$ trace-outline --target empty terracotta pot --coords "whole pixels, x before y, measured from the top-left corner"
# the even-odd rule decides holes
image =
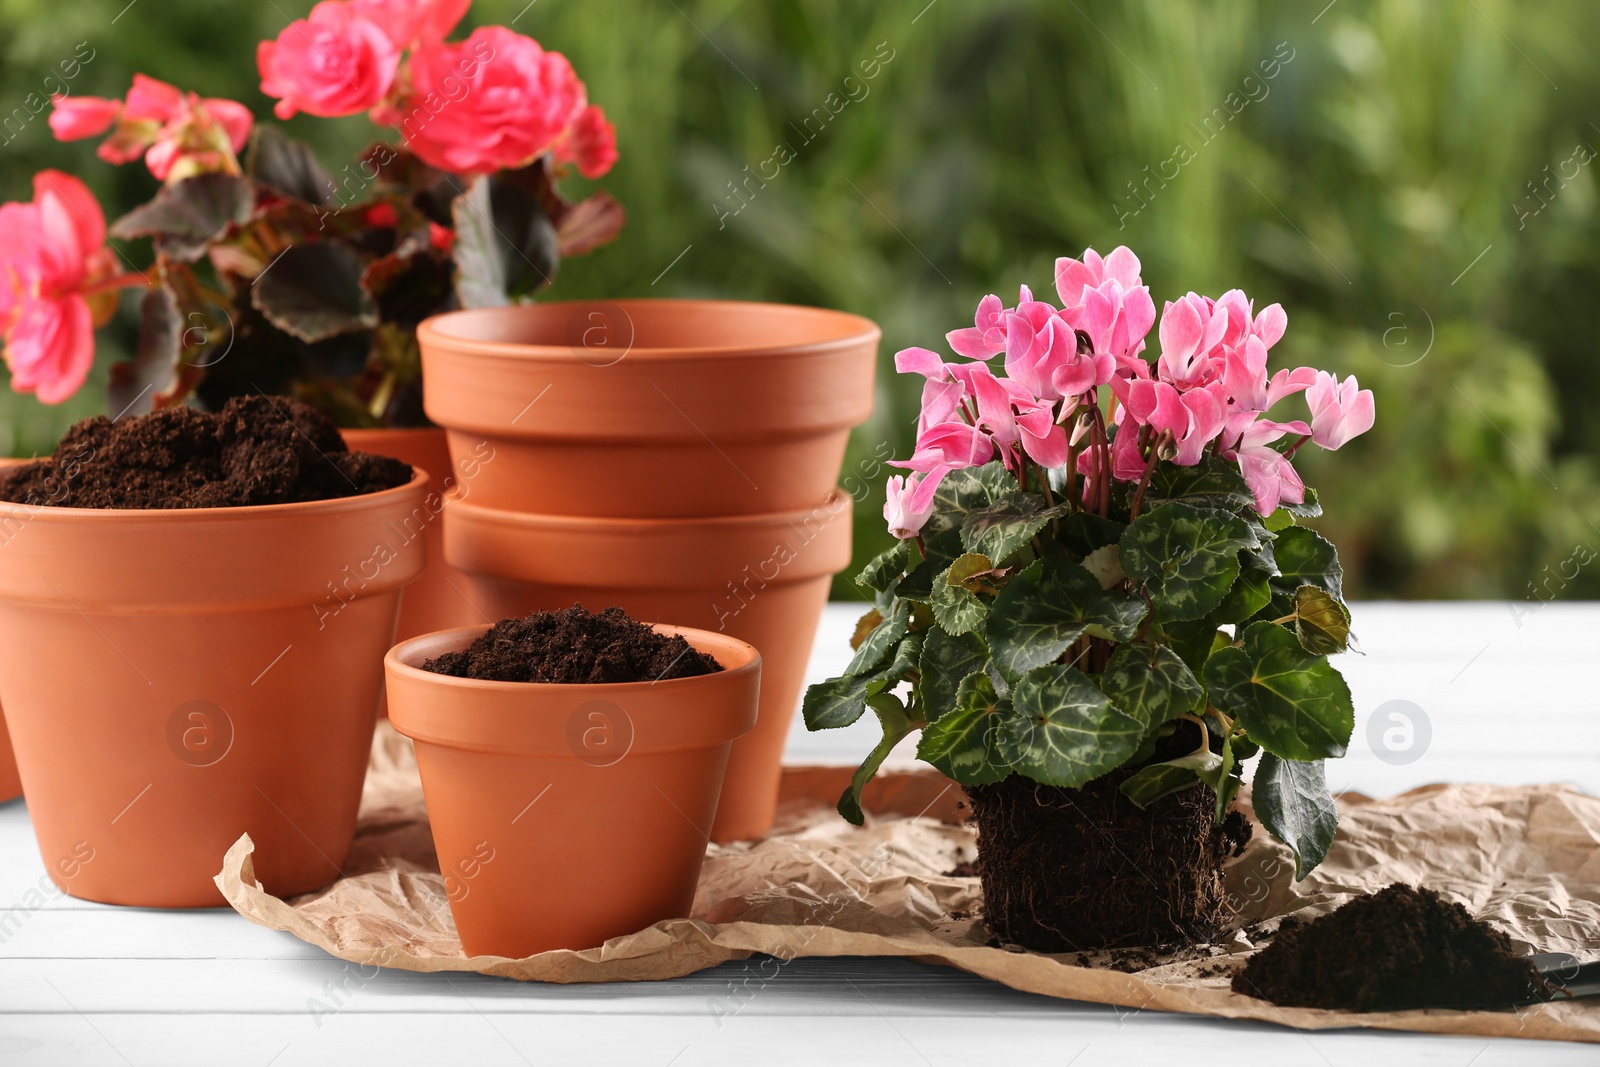
[[[468,576],[473,600],[493,619],[582,604],[592,612],[617,605],[639,620],[667,620],[736,637],[759,648],[764,661],[760,717],[754,729],[734,744],[712,837],[719,842],[760,837],[770,829],[776,805],[783,750],[801,692],[804,674],[832,576],[847,566],[851,555],[851,497],[837,490],[816,507],[777,514],[699,519],[613,519],[525,514],[451,500],[446,503],[445,555]]]
[[[448,429],[451,452],[459,461],[488,441],[497,455],[475,484],[474,501],[487,506],[546,514],[652,518],[764,514],[809,507],[825,497],[837,482],[850,430],[870,415],[879,328],[863,318],[831,310],[756,303],[686,300],[626,300],[615,302],[553,303],[462,311],[427,319],[419,328],[429,418]]]
[[[426,554],[426,564],[419,579],[406,588],[402,597],[397,640],[484,621],[467,599],[464,580],[444,559],[442,548],[443,524],[441,519],[444,495],[451,492],[469,499],[474,483],[485,462],[493,462],[494,449],[485,442],[479,453],[464,455],[458,468],[452,461],[444,430],[436,427],[391,429],[344,429],[340,431],[350,450],[393,457],[430,472],[429,492],[426,498],[425,537],[411,541],[400,550]]]
[[[416,638],[392,648],[385,661],[392,724],[414,742],[435,845],[461,944],[466,954],[519,958],[554,949],[586,949],[690,912],[731,742],[755,722],[761,662],[755,648],[723,635],[665,626],[722,663],[725,670],[711,675],[624,684],[562,685],[468,680],[423,671],[420,664],[445,652],[463,649],[488,627],[483,625]]]
[[[269,506],[180,510],[93,510],[0,503],[0,692],[38,844],[50,875],[65,892],[92,901],[158,907],[216,906],[225,903],[212,880],[229,845],[247,831],[260,847],[258,875],[270,893],[287,896],[319,888],[338,877],[352,838],[382,682],[382,658],[393,639],[401,588],[422,573],[422,555],[400,551],[405,524],[424,509],[428,475],[420,469],[405,487],[343,499]]]

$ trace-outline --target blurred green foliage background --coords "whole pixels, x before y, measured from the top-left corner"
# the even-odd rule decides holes
[[[567,262],[550,296],[713,295],[830,305],[874,317],[886,330],[876,417],[857,434],[845,474],[867,468],[884,442],[907,454],[919,383],[895,380],[890,356],[906,344],[938,345],[991,290],[1011,299],[1023,281],[1050,295],[1053,258],[1128,243],[1141,257],[1156,300],[1241,286],[1261,304],[1282,301],[1291,323],[1273,365],[1308,363],[1356,375],[1378,394],[1377,429],[1335,456],[1305,454],[1303,470],[1329,507],[1319,526],[1339,543],[1357,596],[1550,598],[1600,595],[1600,420],[1589,416],[1600,379],[1593,355],[1600,258],[1594,161],[1600,143],[1600,5],[1588,0],[1437,2],[1433,0],[1123,0],[1115,3],[1027,0],[477,0],[468,24],[507,23],[568,55],[617,125],[623,160],[604,183],[631,212],[621,239],[594,256]],[[309,0],[228,3],[217,0],[0,0],[0,196],[26,200],[32,172],[53,165],[84,175],[115,216],[154,191],[143,167],[109,168],[93,158],[92,143],[57,145],[26,101],[83,41],[95,52],[72,83],[73,92],[120,96],[137,70],[271,114],[257,87],[254,46],[309,10]],[[70,420],[101,408],[104,366],[79,398],[55,410],[7,393],[0,403],[0,446],[20,455],[47,450]],[[300,119],[290,131],[319,145],[332,170],[379,133],[364,120]],[[881,546],[881,468],[858,500],[858,559]],[[102,365],[131,339],[124,322],[102,333]],[[794,155],[772,173],[780,143]]]

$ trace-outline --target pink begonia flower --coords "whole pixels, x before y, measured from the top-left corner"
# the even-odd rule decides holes
[[[974,327],[955,330],[948,333],[946,338],[953,351],[970,359],[986,360],[1005,350],[1007,346],[1007,334],[1005,326],[1006,310],[998,296],[989,294],[980,301],[974,319]]]
[[[260,41],[257,54],[262,93],[279,99],[273,111],[283,120],[301,112],[322,117],[339,117],[363,113],[377,106],[388,94],[399,67],[401,52],[382,25],[362,16],[353,6],[336,0],[325,0],[313,7],[307,19],[291,22],[274,41]]]
[[[356,13],[381,27],[396,47],[403,49],[415,43],[431,43],[442,41],[460,22],[471,6],[471,0],[351,0],[350,5]]]
[[[1135,358],[1145,347],[1144,339],[1155,322],[1154,304],[1140,276],[1141,263],[1127,246],[1120,246],[1103,259],[1091,248],[1085,250],[1082,261],[1063,257],[1057,259],[1055,270],[1057,292],[1063,304],[1062,316],[1072,327],[1088,333],[1096,355],[1111,355],[1120,365]]]
[[[63,97],[56,97],[48,122],[54,136],[61,141],[73,141],[105,133],[116,120],[123,107],[122,101],[91,97]]]
[[[586,90],[563,54],[545,51],[536,41],[498,26],[477,29],[463,43],[422,45],[411,54],[409,92],[398,108],[380,110],[375,119],[400,129],[408,147],[422,160],[438,168],[460,174],[479,174],[520,167],[553,148],[586,107]]]
[[[1187,388],[1208,383],[1219,373],[1216,351],[1228,329],[1229,319],[1227,312],[1217,313],[1210,299],[1191,292],[1176,302],[1166,303],[1159,326],[1161,350],[1157,365],[1162,378],[1181,388]]]
[[[948,471],[941,468],[924,475],[895,476],[888,478],[883,513],[890,535],[905,540],[917,537],[933,510],[935,491]]]
[[[1307,399],[1311,414],[1312,442],[1327,450],[1336,450],[1351,439],[1369,430],[1375,422],[1374,398],[1371,390],[1360,390],[1354,376],[1348,376],[1341,385],[1335,375],[1317,371],[1316,379],[1307,392]]]
[[[53,404],[66,400],[82,386],[94,361],[96,313],[86,288],[117,273],[111,251],[105,245],[105,220],[99,204],[81,181],[60,171],[46,170],[34,176],[34,202],[0,204],[0,330],[15,391],[36,393],[42,402]],[[106,319],[115,310],[115,301],[96,300]]]
[[[1203,450],[1224,428],[1225,405],[1214,389],[1198,388],[1181,393],[1169,382],[1136,380],[1130,383],[1126,408],[1134,423],[1149,426],[1157,433],[1171,434],[1176,451],[1171,461],[1180,466],[1193,466],[1199,462]]]
[[[1299,504],[1305,500],[1305,487],[1288,457],[1270,446],[1287,433],[1307,434],[1311,430],[1304,422],[1279,423],[1259,418],[1243,430],[1235,455],[1241,472],[1253,494],[1257,512],[1264,517],[1270,515],[1283,503]]]
[[[578,115],[567,132],[555,146],[556,163],[574,163],[582,176],[592,180],[601,177],[609,171],[619,157],[616,145],[615,128],[606,120],[603,110],[595,105],[588,105]]]
[[[125,101],[57,97],[49,122],[54,136],[63,141],[80,139],[111,131],[111,135],[96,149],[99,157],[117,166],[143,158],[154,176],[163,181],[210,171],[237,172],[237,154],[247,142],[255,120],[249,110],[237,101],[202,97],[137,73]]]

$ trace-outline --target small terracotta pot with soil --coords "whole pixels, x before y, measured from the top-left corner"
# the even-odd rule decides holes
[[[421,573],[422,556],[399,551],[400,531],[423,506],[428,474],[394,460],[348,452],[332,423],[311,408],[283,397],[232,400],[217,416],[180,408],[116,422],[94,418],[72,428],[52,458],[0,475],[0,691],[38,843],[52,877],[70,895],[103,902],[156,907],[214,906],[223,902],[212,880],[229,845],[247,831],[262,849],[259,877],[270,892],[285,896],[316,889],[337,878],[350,843],[379,700],[382,654],[392,642],[401,588]]]
[[[418,328],[429,418],[448,429],[451,452],[459,462],[488,442],[497,456],[474,485],[474,499],[485,506],[552,515],[647,518],[763,514],[812,507],[828,496],[839,476],[849,433],[871,413],[878,327],[866,319],[832,310],[758,303],[697,300],[626,300],[615,302],[552,303],[462,311],[429,318]]]
[[[1231,810],[1220,825],[1214,821],[1215,795],[1205,788],[1192,788],[1161,798],[1142,810],[1119,790],[1132,771],[1118,771],[1073,790],[1043,785],[1016,774],[996,784],[966,787],[980,843],[976,867],[983,889],[983,916],[992,936],[1000,942],[1023,945],[1034,951],[1065,952],[1210,941],[1234,919],[1224,892],[1223,864],[1246,846],[1252,833],[1244,815]]]
[[[754,729],[734,743],[712,839],[720,842],[758,838],[769,830],[776,810],[782,756],[832,576],[847,565],[851,551],[852,498],[837,490],[816,507],[776,514],[705,519],[615,519],[523,514],[456,499],[446,501],[445,555],[466,574],[472,599],[491,618],[582,604],[593,607],[618,606],[636,618],[660,619],[725,634],[758,647],[763,659],[760,717]]]
[[[555,949],[584,949],[690,912],[731,744],[755,723],[762,660],[752,646],[719,634],[667,626],[643,627],[615,609],[593,615],[573,608],[415,638],[392,649],[385,661],[392,723],[413,739],[439,861],[464,953],[517,958]]]

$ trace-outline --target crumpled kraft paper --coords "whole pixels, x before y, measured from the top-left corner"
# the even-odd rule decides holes
[[[462,956],[439,872],[410,744],[383,723],[375,742],[355,844],[342,879],[322,891],[285,901],[264,893],[253,875],[253,841],[243,836],[228,852],[216,883],[236,911],[257,924],[286,931],[347,961],[421,971],[475,971],[524,980],[570,983],[663,980],[761,952],[779,957],[853,955],[899,956],[953,966],[1032,993],[1129,1007],[1261,1020],[1306,1029],[1357,1027],[1600,1042],[1600,1000],[1558,1002],[1499,1012],[1422,1011],[1362,1014],[1283,1008],[1230,992],[1231,974],[1285,915],[1307,919],[1330,911],[1352,896],[1398,881],[1429,886],[1462,903],[1533,951],[1567,951],[1584,960],[1600,954],[1600,800],[1563,787],[1428,786],[1384,801],[1344,795],[1338,840],[1326,860],[1305,882],[1293,883],[1293,857],[1259,828],[1247,852],[1229,867],[1228,886],[1241,928],[1223,943],[1164,954],[1131,950],[1049,956],[988,945],[977,879],[956,873],[976,855],[974,833],[960,822],[960,789],[932,771],[880,775],[867,792],[868,825],[859,829],[842,822],[832,807],[850,772],[844,768],[787,768],[778,824],[766,840],[710,847],[691,918],[664,922],[588,951],[554,951],[519,960]]]

